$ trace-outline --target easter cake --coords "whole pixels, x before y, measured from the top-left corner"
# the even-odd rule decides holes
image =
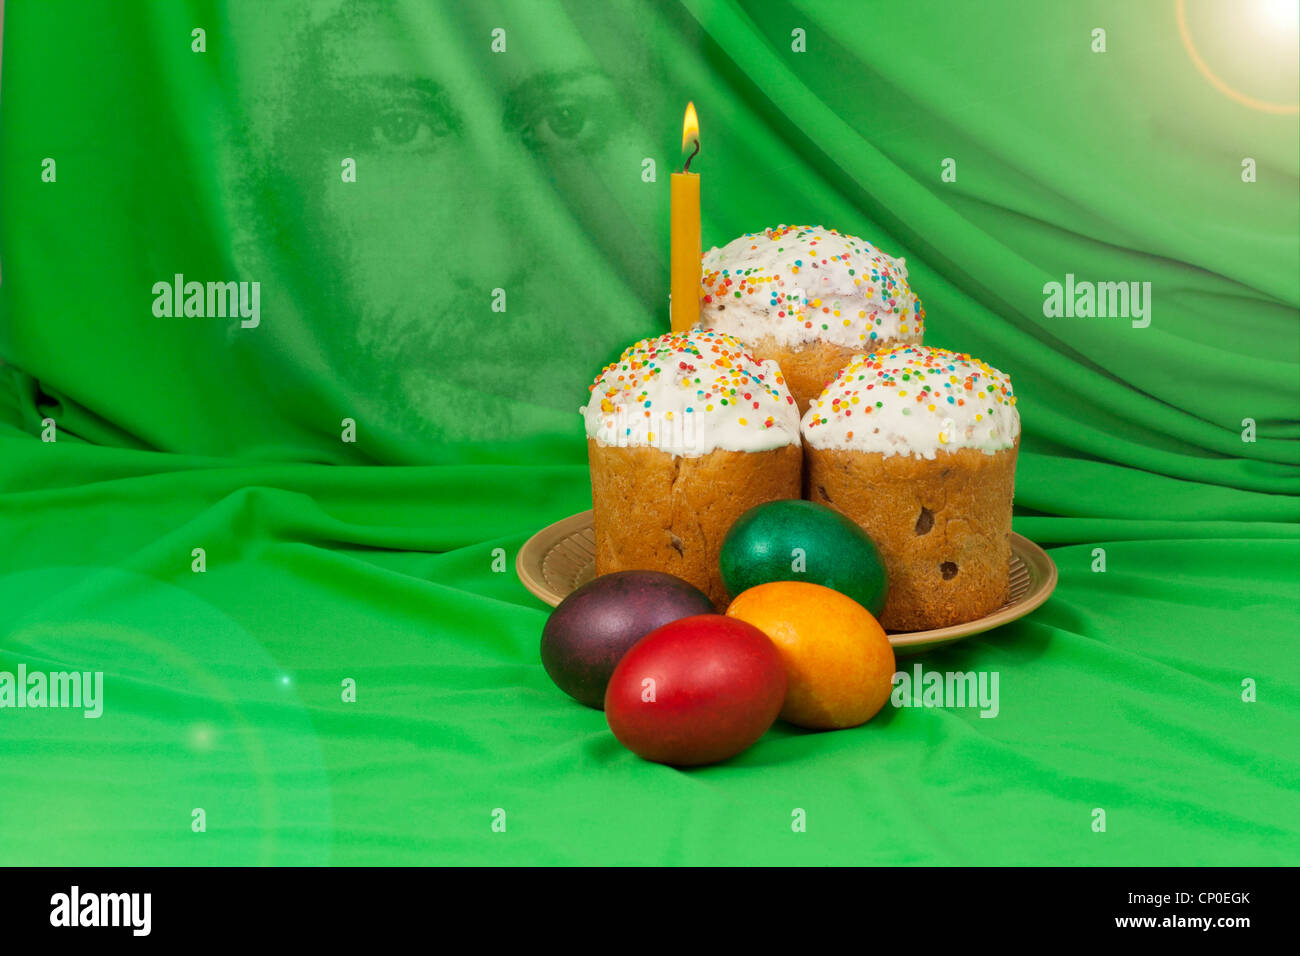
[[[968,622],[997,610],[1008,597],[1012,504],[1020,428],[1015,396],[1007,375],[967,355],[925,346],[906,346],[856,357],[813,402],[801,421],[806,460],[805,485],[808,499],[832,507],[858,523],[877,544],[891,582],[880,622],[893,632],[923,630]]]
[[[835,374],[857,354],[922,341],[925,311],[909,286],[905,260],[892,258],[867,241],[820,226],[782,226],[744,235],[704,254],[700,325],[736,336],[760,359],[777,361],[802,414]]]
[[[702,590],[719,607],[726,606],[727,594],[719,569],[719,552],[726,533],[741,514],[763,502],[800,496],[802,459],[798,410],[776,362],[758,362],[737,339],[717,331],[693,329],[636,342],[595,378],[584,414],[589,453],[597,575],[624,570],[657,570],[676,575]]]

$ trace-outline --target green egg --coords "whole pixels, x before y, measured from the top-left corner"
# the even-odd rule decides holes
[[[825,586],[847,595],[878,617],[884,606],[888,584],[887,572],[874,542],[858,525],[843,515],[820,504],[802,500],[780,500],[758,505],[743,514],[730,529],[720,551],[720,572],[728,590],[733,597],[754,586],[774,581],[804,581]]]

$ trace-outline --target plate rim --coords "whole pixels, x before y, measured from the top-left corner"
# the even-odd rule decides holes
[[[1012,548],[1034,579],[1040,582],[1026,599],[1011,607],[1003,608],[975,620],[945,627],[921,631],[889,633],[887,638],[896,650],[907,650],[944,644],[986,632],[1031,614],[1045,603],[1055,591],[1060,576],[1052,557],[1035,542],[1013,531],[1011,535]],[[557,536],[562,529],[566,538],[573,529],[589,525],[594,511],[587,509],[544,526],[529,537],[518,550],[515,563],[516,575],[525,588],[539,600],[551,607],[557,606],[559,602],[553,600],[555,592],[546,584],[542,569],[548,551],[540,547],[539,538]]]

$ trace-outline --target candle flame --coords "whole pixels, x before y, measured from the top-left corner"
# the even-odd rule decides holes
[[[698,117],[693,102],[688,102],[684,118],[682,142],[682,150],[685,151],[692,140],[698,140],[700,134]]]

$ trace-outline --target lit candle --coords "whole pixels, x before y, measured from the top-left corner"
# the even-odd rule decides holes
[[[682,146],[683,153],[693,141],[693,150],[686,160],[682,172],[671,175],[671,327],[674,332],[687,330],[696,324],[700,315],[700,294],[702,275],[701,253],[700,188],[699,175],[689,171],[690,162],[699,151],[699,122],[693,103],[688,103],[684,120]]]

